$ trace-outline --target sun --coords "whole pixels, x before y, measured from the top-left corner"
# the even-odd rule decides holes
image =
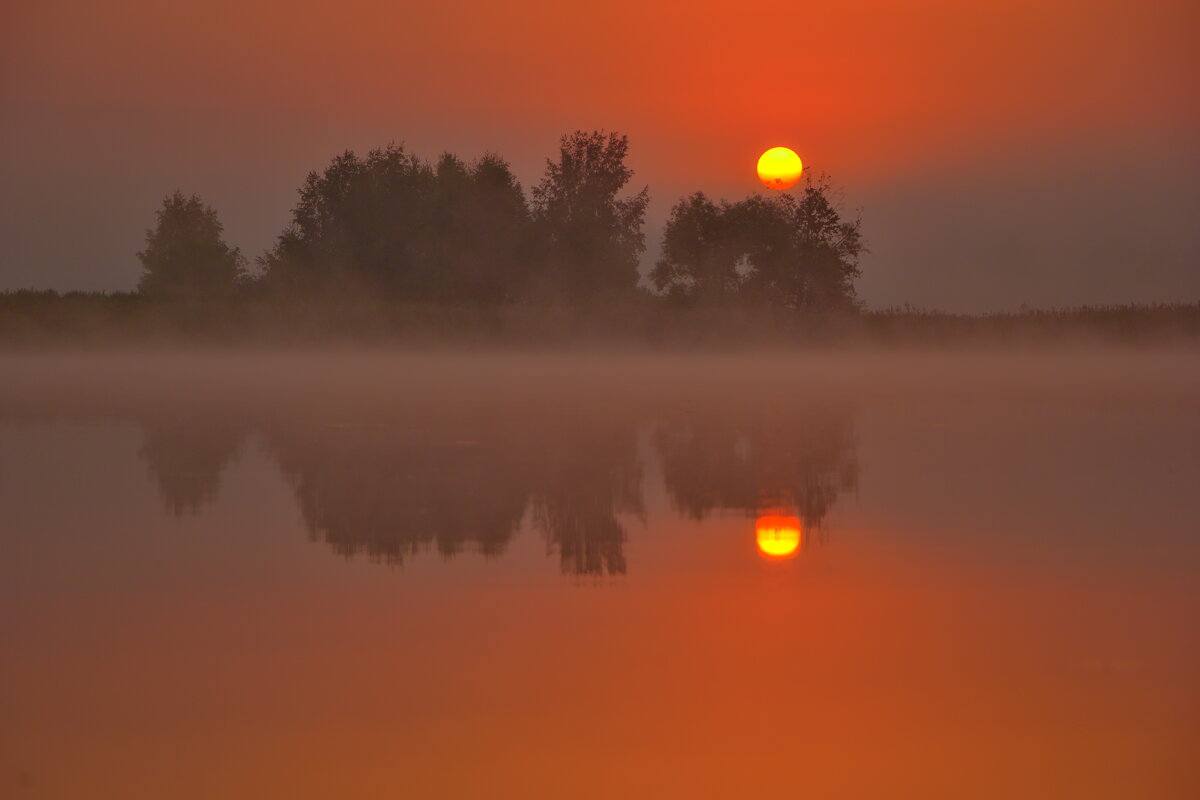
[[[799,180],[803,169],[801,158],[792,150],[783,146],[771,148],[762,154],[757,163],[757,174],[761,181],[770,189],[782,191],[794,186]]]
[[[769,560],[783,560],[796,556],[801,546],[801,521],[795,516],[764,515],[757,519],[755,528],[757,548],[761,556]]]

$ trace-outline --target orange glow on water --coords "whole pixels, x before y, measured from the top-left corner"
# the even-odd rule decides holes
[[[799,181],[803,168],[801,160],[795,152],[785,147],[775,147],[768,150],[761,155],[757,164],[757,174],[763,184],[769,188],[782,191],[793,186]]]
[[[760,555],[769,560],[783,560],[796,556],[801,546],[801,521],[795,516],[765,515],[758,518],[756,522],[756,543]]]

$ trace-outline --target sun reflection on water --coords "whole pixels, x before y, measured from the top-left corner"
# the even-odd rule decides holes
[[[802,539],[802,526],[799,517],[770,514],[758,517],[755,528],[757,549],[762,557],[769,560],[783,560],[795,557],[800,550]]]

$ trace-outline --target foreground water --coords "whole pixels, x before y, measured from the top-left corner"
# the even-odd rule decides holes
[[[695,797],[1195,797],[1200,789],[1200,524],[1200,357],[1184,354],[1063,353],[1039,358],[997,354],[915,356],[295,355],[5,356],[0,370],[0,797],[96,798]]]

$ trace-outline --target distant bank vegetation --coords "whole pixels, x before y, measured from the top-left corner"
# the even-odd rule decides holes
[[[1039,345],[1048,343],[1193,344],[1200,342],[1200,303],[1106,306],[972,316],[901,308],[825,314],[710,306],[683,307],[649,294],[592,306],[546,305],[527,303],[485,306],[466,304],[408,303],[363,298],[282,300],[267,297],[239,296],[220,304],[190,300],[154,300],[135,293],[24,291],[0,293],[0,346],[132,346],[178,344],[221,345],[322,345],[388,343],[482,347],[495,345],[525,347],[577,344],[721,348],[726,347],[813,345]]]
[[[865,251],[860,219],[843,217],[827,179],[809,180],[798,192],[716,202],[697,192],[675,203],[665,227],[661,256],[642,284],[638,266],[645,249],[644,221],[649,189],[627,190],[634,173],[627,165],[628,138],[614,133],[577,131],[563,138],[541,181],[527,195],[504,159],[492,153],[468,163],[447,152],[431,163],[394,144],[364,155],[346,152],[306,178],[288,224],[269,251],[250,261],[224,241],[219,214],[199,197],[178,191],[165,198],[139,257],[143,270],[136,292],[99,294],[16,291],[0,294],[0,340],[9,342],[181,340],[311,342],[378,337],[463,343],[530,343],[584,339],[709,343],[867,339],[915,340],[1042,337],[1086,328],[1105,338],[1194,337],[1200,330],[1200,307],[1193,305],[1098,308],[971,317],[904,310],[865,311],[855,297],[859,256]]]

